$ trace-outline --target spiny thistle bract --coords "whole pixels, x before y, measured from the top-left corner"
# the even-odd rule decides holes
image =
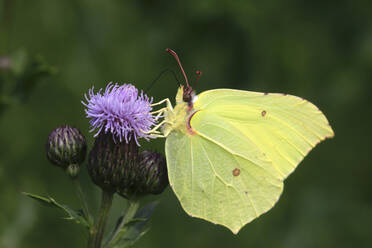
[[[89,154],[87,166],[88,172],[94,183],[106,191],[116,192],[118,187],[125,181],[127,184],[134,181],[128,178],[128,171],[138,164],[138,147],[133,140],[128,143],[122,142],[115,142],[110,134],[101,133],[96,139],[93,147]]]
[[[71,168],[71,173],[76,175],[78,172],[78,165],[82,163],[86,157],[86,153],[87,147],[86,140],[84,136],[79,129],[65,125],[55,129],[49,134],[46,146],[46,151],[48,160],[52,163],[66,170],[71,164],[75,168]]]
[[[145,150],[140,153],[140,160],[139,164],[137,168],[139,178],[137,179],[138,183],[138,189],[139,193],[146,194],[150,193],[153,194],[161,194],[168,184],[169,184],[165,157],[161,153],[154,152],[147,150]]]

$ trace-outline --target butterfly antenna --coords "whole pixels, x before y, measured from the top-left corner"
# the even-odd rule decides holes
[[[198,70],[195,72],[197,76],[196,77],[195,84],[194,85],[194,89],[197,84],[199,80],[202,75],[202,72]]]
[[[187,87],[190,87],[188,81],[187,77],[183,68],[179,59],[178,55],[172,50],[168,48],[164,49],[166,50],[166,52],[170,53],[176,60],[182,72],[186,82]]]
[[[178,84],[182,84],[181,83],[177,77],[176,73],[172,70],[168,68],[165,69],[158,74],[158,75],[150,84],[145,90],[144,92],[147,93],[155,84],[163,75],[164,74],[167,72],[171,72],[178,83]]]

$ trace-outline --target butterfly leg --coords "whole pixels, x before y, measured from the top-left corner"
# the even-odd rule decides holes
[[[155,118],[155,119],[164,118],[164,114],[163,116],[164,112],[159,112],[161,113],[158,113],[156,117]]]
[[[151,107],[159,105],[164,103],[165,102],[167,107],[165,107],[169,110],[173,111],[173,108],[171,103],[169,99],[167,98],[165,99],[164,99],[156,103],[154,103],[150,105]]]
[[[151,134],[151,137],[156,138],[166,138],[166,136],[165,135],[157,134]]]
[[[173,113],[173,108],[170,102],[169,103],[169,99],[165,99],[158,103],[155,103],[155,105],[162,104],[160,103],[167,102],[167,107],[161,108],[161,109],[150,112],[152,114],[158,114],[155,117],[155,119],[163,118],[170,113]],[[165,115],[164,115],[165,113],[169,113]],[[151,106],[153,106],[152,104]]]
[[[159,132],[160,131],[156,131],[164,124],[172,124],[171,122],[164,120],[161,122],[152,129],[148,131],[142,133],[147,134],[158,134]]]
[[[151,114],[162,113],[165,111],[169,110],[167,109],[169,108],[165,107],[163,108],[162,108],[158,110],[151,112],[150,111]]]

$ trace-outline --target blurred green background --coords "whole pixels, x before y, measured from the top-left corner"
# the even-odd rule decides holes
[[[144,90],[165,68],[171,68],[182,78],[175,61],[164,50],[167,46],[177,51],[191,80],[197,68],[204,73],[196,88],[197,92],[215,88],[230,88],[266,92],[281,92],[301,96],[316,104],[326,115],[335,131],[335,138],[322,143],[313,150],[286,181],[284,193],[277,204],[271,211],[249,224],[236,236],[226,229],[186,215],[169,187],[160,197],[161,202],[151,221],[151,230],[135,245],[142,248],[171,247],[286,247],[369,247],[372,242],[372,190],[371,137],[372,117],[371,113],[372,87],[372,2],[367,0],[345,1],[318,0],[312,1],[284,0],[243,1],[211,0],[168,1],[80,0],[52,1],[0,0],[0,96],[0,248],[85,247],[86,235],[84,228],[62,219],[63,213],[45,207],[21,195],[20,190],[52,196],[61,202],[78,207],[78,202],[69,179],[58,169],[47,162],[44,150],[47,134],[62,123],[78,126],[89,139],[90,148],[93,140],[81,101],[90,87],[100,88],[111,82],[132,83]],[[27,56],[36,59],[46,73],[54,72],[47,77],[19,74],[18,81],[12,77],[14,68],[8,69],[4,56],[10,56],[18,65]],[[156,100],[175,97],[177,82],[169,72],[162,77],[148,93]],[[81,174],[82,183],[91,204],[97,207],[100,196],[98,188],[91,183],[84,169]],[[29,99],[15,94],[12,99],[7,96],[16,83],[21,84],[31,82],[28,88]],[[164,139],[149,143],[143,142],[143,147],[164,152]],[[113,216],[124,206],[124,201],[116,197]]]

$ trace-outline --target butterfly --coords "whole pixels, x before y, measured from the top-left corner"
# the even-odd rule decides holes
[[[326,117],[315,105],[297,96],[273,93],[264,93],[230,89],[217,89],[205,91],[196,95],[188,82],[180,61],[176,53],[170,49],[166,49],[177,61],[185,78],[186,86],[180,86],[176,96],[176,104],[173,108],[168,98],[152,105],[154,106],[166,103],[166,107],[153,112],[164,118],[150,133],[156,137],[166,137],[165,148],[166,158],[170,185],[185,211],[191,216],[200,218],[226,227],[236,234],[245,225],[269,210],[276,204],[283,190],[283,181],[289,176],[308,153],[322,140],[333,137],[334,133]]]

